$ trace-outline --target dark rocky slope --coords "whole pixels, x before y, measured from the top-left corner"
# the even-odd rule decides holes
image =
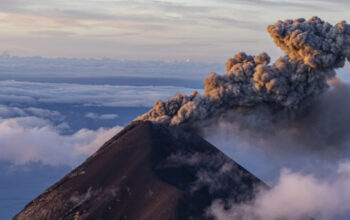
[[[82,219],[130,219],[134,220],[145,219],[159,220],[172,219],[205,219],[205,209],[216,199],[232,199],[238,202],[251,199],[257,186],[265,186],[262,182],[199,136],[177,129],[172,129],[146,122],[134,122],[106,143],[93,155],[78,167],[27,205],[14,219],[19,220],[34,220],[61,219],[65,220]]]

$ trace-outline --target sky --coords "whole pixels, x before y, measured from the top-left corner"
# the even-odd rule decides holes
[[[190,1],[174,0],[170,1],[132,0],[55,0],[0,0],[0,51],[9,51],[16,56],[28,56],[94,58],[110,57],[114,59],[141,60],[171,60],[222,61],[236,53],[243,50],[249,53],[258,53],[265,51],[276,57],[282,53],[273,44],[266,31],[267,25],[275,23],[279,19],[292,19],[300,17],[308,18],[315,15],[332,23],[336,23],[342,20],[350,20],[349,10],[350,6],[346,0],[301,1],[297,0],[196,0]]]

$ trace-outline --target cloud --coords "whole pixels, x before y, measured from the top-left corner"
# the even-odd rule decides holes
[[[286,17],[318,15],[336,19],[347,15],[346,4],[334,4],[329,1],[299,1],[253,0],[245,1],[241,0],[201,1],[114,1],[110,0],[104,1],[74,1],[30,0],[26,1],[16,0],[12,1],[4,0],[0,8],[1,25],[7,32],[1,36],[1,42],[0,49],[9,49],[19,54],[28,54],[39,53],[46,56],[113,57],[133,59],[181,59],[188,55],[195,60],[220,60],[225,52],[226,56],[233,50],[242,50],[242,44],[233,42],[254,38],[255,43],[247,45],[252,52],[256,52],[257,45],[269,45],[266,39],[255,34],[257,29],[265,28],[265,22]],[[182,41],[172,41],[167,38],[170,36],[177,36],[183,39],[191,37],[190,47]],[[205,45],[197,45],[198,41],[215,43],[217,47],[208,49]],[[153,47],[149,50],[144,50],[148,47]],[[96,33],[105,33],[97,36]],[[66,44],[61,44],[63,39]]]
[[[349,2],[346,0],[320,0],[323,2],[327,2],[333,5],[336,4],[341,4],[343,8],[344,7],[349,7],[349,3],[348,5]]]
[[[20,108],[16,107],[9,107],[5,105],[0,105],[0,117],[3,118],[7,118],[17,116],[24,116],[26,115],[25,111]]]
[[[71,135],[60,135],[60,128],[54,126],[47,120],[34,117],[19,117],[17,118],[4,119],[0,121],[0,160],[11,162],[18,165],[33,162],[39,162],[43,164],[55,166],[69,166],[73,167],[79,164],[87,157],[96,151],[99,147],[122,129],[119,125],[109,129],[101,128],[95,131],[86,129],[82,129]]]
[[[128,1],[75,1],[74,3],[65,0],[61,1],[35,1],[31,0],[25,1],[6,1],[7,5],[0,7],[0,12],[6,14],[7,19],[3,20],[17,25],[25,24],[26,20],[17,19],[17,17],[27,18],[27,20],[33,20],[35,25],[41,24],[48,27],[52,24],[59,28],[64,27],[78,27],[89,28],[98,26],[102,26],[123,28],[127,27],[130,29],[140,30],[133,25],[148,25],[152,30],[152,26],[162,26],[162,29],[168,29],[169,24],[175,23],[183,21],[187,22],[193,19],[185,18],[180,19],[169,16],[165,16],[171,13],[176,13],[180,15],[192,14],[195,12],[202,14],[206,11],[214,10],[212,7],[202,6],[193,6],[182,3],[176,4],[168,2],[152,1],[154,2]],[[170,6],[165,10],[165,6]],[[36,22],[33,18],[37,18]]]
[[[44,109],[33,107],[27,107],[29,108],[24,108],[24,112],[25,111],[30,115],[32,115],[38,117],[44,118],[48,118],[52,120],[63,120],[64,118],[64,116],[60,113],[57,111],[55,111]]]
[[[36,116],[36,117],[48,119],[56,121],[62,121],[65,117],[60,113],[58,111],[54,111],[40,108],[32,107],[21,108],[17,107],[8,106],[4,105],[0,105],[0,118],[22,117],[25,116]],[[14,105],[14,102],[10,103]],[[16,101],[17,99],[13,100]]]
[[[29,32],[32,34],[45,37],[56,37],[54,36],[67,37],[73,36],[76,34],[73,32],[61,31],[47,30],[45,31],[35,31]]]
[[[217,7],[211,7],[207,5],[203,4],[201,5],[197,5],[190,2],[180,2],[174,3],[176,2],[162,1],[152,1],[151,7],[160,9],[160,11],[169,11],[183,15],[187,15],[187,16],[195,14],[206,14],[211,12],[212,11],[217,9]]]
[[[350,191],[349,187],[350,181],[350,162],[344,162],[339,164],[338,168],[326,176],[321,178],[310,174],[294,173],[286,169],[282,170],[281,175],[277,183],[269,190],[262,190],[251,203],[237,204],[232,203],[230,208],[225,207],[221,201],[215,201],[208,210],[208,214],[214,217],[218,220],[232,220],[230,219],[249,220],[253,219],[258,220],[285,219],[291,220],[310,219],[318,219],[322,220],[337,219],[341,219],[350,214]]]
[[[238,20],[238,19],[230,17],[215,16],[209,17],[208,18],[208,19],[216,22],[215,26],[216,25],[217,27],[217,23],[224,25],[221,27],[225,29],[225,25],[234,25],[240,28],[245,29],[249,29],[254,30],[258,29],[265,28],[265,24],[262,23],[258,21],[251,22]],[[251,39],[250,42],[251,44],[253,41],[253,39]],[[244,39],[238,41],[240,41],[240,42],[244,41]]]
[[[108,120],[117,118],[119,116],[116,114],[105,114],[99,115],[92,112],[89,112],[85,114],[85,117],[88,118],[95,119],[104,120]]]
[[[182,61],[127,61],[115,60],[106,58],[102,59],[89,59],[63,58],[46,58],[37,56],[33,57],[25,57],[11,56],[6,50],[0,57],[0,69],[2,73],[0,79],[16,79],[20,78],[29,79],[37,77],[42,80],[53,77],[69,78],[74,79],[78,77],[93,77],[94,79],[98,77],[142,77],[146,80],[148,79],[144,77],[159,77],[163,78],[190,79],[200,79],[209,73],[210,71],[223,69],[218,63],[210,62],[186,62],[184,57]],[[39,32],[45,34],[52,34],[57,35],[57,32]],[[178,39],[168,39],[171,40],[178,41]],[[110,37],[115,37],[115,35],[111,35]],[[93,79],[90,80],[93,84]],[[208,44],[210,42],[203,42]]]
[[[237,4],[244,4],[258,6],[267,6],[276,8],[283,7],[292,7],[300,9],[302,9],[314,7],[320,7],[319,5],[315,6],[314,4],[307,2],[296,1],[294,0],[293,1],[289,0],[280,1],[270,0],[220,0],[221,2]]]
[[[124,106],[147,107],[151,106],[154,101],[171,97],[172,94],[181,92],[190,93],[194,89],[170,86],[124,86],[102,85],[87,85],[63,83],[38,83],[30,82],[8,81],[0,81],[0,103],[9,104],[13,103],[34,105],[40,103],[50,103],[71,104],[91,106]]]

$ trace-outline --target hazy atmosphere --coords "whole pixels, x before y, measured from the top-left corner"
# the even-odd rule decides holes
[[[350,25],[343,21],[350,22],[350,3],[345,0],[298,1],[250,0],[140,1],[87,0],[83,1],[21,0],[0,0],[0,117],[0,220],[12,219],[31,201],[96,152],[102,145],[135,120],[145,121],[174,130],[177,139],[176,129],[198,134],[267,185],[269,189],[256,188],[253,200],[236,204],[236,199],[216,199],[203,212],[205,216],[220,220],[321,219],[350,219],[350,115],[348,111],[350,104]],[[210,191],[225,174],[232,171],[225,160],[219,161],[194,153],[191,158],[178,153],[169,158],[195,167],[208,166],[219,167],[220,172],[196,172],[197,183],[203,183]],[[89,187],[79,206],[102,191],[90,192]],[[245,187],[241,186],[224,186],[233,189]]]
[[[318,16],[329,22],[334,23],[347,19],[350,6],[346,0],[299,1],[295,0],[291,1],[287,0],[280,1],[270,0],[220,0],[168,1],[139,1],[131,0],[127,1],[107,0],[71,1],[63,0],[59,1],[43,0],[2,0],[0,8],[1,28],[1,38],[0,50],[7,50],[18,56],[69,57],[74,58],[100,58],[107,57],[116,59],[139,60],[184,60],[189,59],[197,61],[216,62],[222,62],[237,51],[245,51],[249,53],[259,53],[264,50],[273,56],[281,54],[278,49],[271,47],[271,41],[265,33],[266,26],[280,19]]]

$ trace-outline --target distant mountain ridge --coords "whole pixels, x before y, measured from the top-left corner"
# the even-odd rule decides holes
[[[267,187],[264,183],[243,168],[206,141],[195,134],[187,132],[177,128],[170,128],[148,122],[133,122],[105,144],[94,154],[78,167],[27,205],[19,214],[15,216],[13,220],[38,219],[60,219],[64,220],[87,219],[160,219],[211,219],[204,213],[214,200],[219,199],[240,202],[249,200],[253,198],[256,187]]]

